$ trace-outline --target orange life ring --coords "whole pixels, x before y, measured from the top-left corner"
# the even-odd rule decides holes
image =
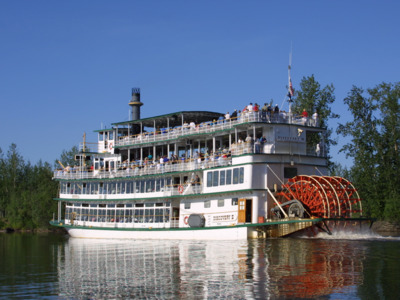
[[[184,220],[184,224],[187,225],[188,225],[188,218],[190,217],[186,216],[185,216]]]
[[[178,188],[178,191],[181,195],[183,193],[184,189],[184,188],[181,184]]]
[[[109,144],[109,150],[111,151],[113,148],[113,144],[111,141]]]

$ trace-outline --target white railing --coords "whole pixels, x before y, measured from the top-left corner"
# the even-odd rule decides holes
[[[226,120],[210,121],[195,125],[191,125],[189,124],[168,129],[166,128],[159,131],[148,132],[130,136],[121,136],[117,142],[116,140],[116,146],[123,146],[147,143],[151,142],[162,141],[188,135],[210,133],[217,131],[231,128],[237,124],[250,122],[254,122],[294,124],[314,127],[318,126],[317,121],[310,118],[306,118],[301,116],[292,116],[291,123],[288,116],[285,112],[280,112],[279,115],[273,114],[272,115],[266,114],[265,116],[260,112],[253,112],[249,113],[244,113],[239,117]]]
[[[188,160],[184,162],[161,164],[152,164],[145,166],[141,166],[137,164],[124,168],[126,169],[93,171],[83,170],[79,167],[73,167],[62,170],[58,170],[54,172],[54,178],[61,179],[80,179],[103,178],[112,178],[127,177],[147,175],[154,175],[175,172],[189,171],[199,169],[211,168],[214,167],[231,165],[232,161],[231,157],[224,158],[222,156],[218,158],[206,158],[203,160],[198,159],[194,160]]]

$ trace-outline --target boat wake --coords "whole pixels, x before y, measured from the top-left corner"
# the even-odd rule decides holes
[[[333,231],[331,235],[325,232],[320,232],[314,236],[302,235],[297,238],[314,239],[339,240],[379,240],[396,241],[400,241],[400,237],[394,237],[382,236],[378,234],[371,231],[364,231],[357,233],[353,231],[350,231],[342,229],[342,230]]]

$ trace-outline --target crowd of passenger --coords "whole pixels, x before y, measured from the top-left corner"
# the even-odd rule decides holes
[[[185,121],[182,126],[178,126],[171,128],[158,128],[154,131],[141,133],[130,137],[130,142],[141,142],[158,135],[169,134],[173,136],[174,134],[179,135],[183,133],[207,132],[214,129],[218,128],[236,121],[240,123],[247,122],[289,123],[289,113],[283,110],[280,110],[278,104],[274,106],[266,103],[262,107],[256,103],[250,103],[242,109],[234,109],[231,114],[229,110],[223,117],[222,114],[219,118],[197,124],[192,121],[188,123]],[[318,113],[315,111],[310,118],[308,112],[304,109],[301,114],[297,114],[293,116],[291,122],[297,124],[308,126],[319,126]],[[120,142],[123,142],[127,137],[125,136],[121,138]]]

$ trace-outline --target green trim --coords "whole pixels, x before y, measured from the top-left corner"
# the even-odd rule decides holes
[[[60,198],[52,198],[57,201],[72,202],[100,202],[104,201],[109,202],[113,202],[117,201],[121,202],[126,201],[124,202],[135,201],[142,201],[158,199],[169,199],[196,198],[203,197],[216,196],[225,194],[240,193],[257,192],[268,191],[265,189],[246,189],[244,190],[231,190],[223,192],[206,193],[198,194],[182,195],[162,196],[158,197],[138,198],[128,198],[122,199],[118,198],[114,199],[82,199]]]
[[[319,222],[323,220],[323,218],[316,218],[314,219],[288,220],[280,221],[276,221],[264,223],[246,224],[240,224],[228,226],[216,226],[210,227],[190,228],[191,227],[178,228],[119,228],[101,227],[89,226],[69,225],[65,225],[64,220],[58,221],[49,221],[52,226],[64,228],[70,228],[83,229],[94,230],[131,231],[187,231],[210,230],[227,229],[231,228],[252,227],[267,227],[273,225],[286,224],[299,223],[303,223],[310,222],[315,223]]]
[[[93,130],[93,132],[109,132],[114,130],[114,128],[105,128],[107,129],[103,129]]]
[[[210,170],[213,170],[225,168],[233,168],[241,166],[250,165],[276,164],[280,164],[285,165],[280,161],[275,162],[265,161],[260,162],[248,162],[232,165],[218,166],[205,169],[197,169],[181,171],[167,172],[158,174],[154,174],[131,176],[120,177],[106,178],[95,178],[73,179],[68,179],[54,178],[55,181],[66,182],[79,182],[86,181],[84,182],[95,181],[102,181],[100,182],[109,181],[130,180],[143,179],[172,176],[177,173],[181,174],[197,172],[206,172]],[[281,156],[283,154],[262,154],[264,153],[257,154],[254,153],[250,154],[246,154],[236,155],[232,157],[238,157],[252,155],[250,156],[257,155],[262,155],[266,156],[273,155],[277,155]],[[297,163],[297,165],[307,166],[326,167],[326,165],[318,165],[309,163],[300,163],[302,164]],[[308,157],[313,157],[315,156],[297,155],[295,156]],[[319,158],[325,159],[323,156]],[[291,164],[288,161],[287,164]]]

